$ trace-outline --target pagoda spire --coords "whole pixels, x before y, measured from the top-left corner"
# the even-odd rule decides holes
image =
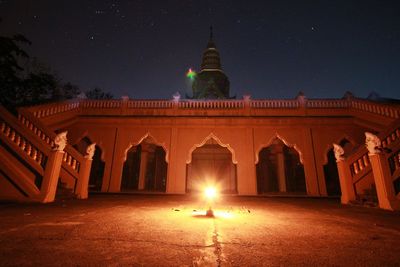
[[[201,65],[201,69],[194,80],[192,86],[194,99],[227,99],[231,98],[229,95],[229,86],[230,88],[229,80],[222,70],[220,56],[213,39],[213,28],[214,27],[210,26],[210,33],[208,43],[206,48],[203,54]]]

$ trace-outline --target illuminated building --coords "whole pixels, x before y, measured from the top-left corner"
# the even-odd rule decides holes
[[[342,99],[309,99],[300,93],[295,99],[252,99],[249,95],[237,100],[229,95],[229,80],[222,70],[219,55],[211,38],[204,53],[200,72],[193,79],[193,96],[184,99],[177,95],[168,100],[138,100],[125,97],[119,100],[94,100],[82,99],[23,108],[19,110],[19,118],[15,118],[2,109],[1,114],[1,149],[0,196],[4,199],[33,200],[45,202],[53,200],[57,186],[69,189],[80,198],[87,198],[87,191],[118,192],[125,191],[164,192],[168,194],[182,194],[194,192],[205,183],[217,183],[222,193],[245,195],[271,194],[316,196],[341,195],[343,204],[354,201],[368,192],[373,195],[375,189],[381,208],[398,210],[400,198],[399,128],[400,124],[400,104],[357,98],[348,93]],[[55,142],[57,134],[68,130],[66,147],[62,149],[63,138]],[[365,132],[373,133],[365,147]]]

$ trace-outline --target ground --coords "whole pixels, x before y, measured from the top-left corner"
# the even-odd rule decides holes
[[[223,197],[214,205],[215,219],[203,215],[207,206],[201,198],[184,196],[134,195],[91,195],[88,200],[59,200],[50,204],[0,204],[0,266],[7,266],[400,266],[400,213],[370,208],[341,205],[337,199],[300,198]]]

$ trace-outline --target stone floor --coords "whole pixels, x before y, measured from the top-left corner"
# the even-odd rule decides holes
[[[343,206],[335,199],[222,197],[214,206],[215,218],[203,216],[207,207],[201,198],[184,196],[128,195],[93,195],[87,200],[60,200],[50,204],[0,204],[0,266],[7,266],[400,266],[400,213],[384,211],[374,208]]]

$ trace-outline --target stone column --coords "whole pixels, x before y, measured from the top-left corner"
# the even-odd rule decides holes
[[[147,167],[149,152],[149,147],[147,144],[143,144],[142,142],[140,162],[139,179],[138,186],[138,190],[144,190],[145,188],[146,177]]]
[[[400,200],[396,198],[392,177],[386,155],[382,152],[381,147],[381,143],[378,137],[370,133],[366,132],[366,146],[369,152],[368,154],[374,178],[377,195],[380,208],[388,210],[400,210]]]
[[[279,192],[286,192],[287,190],[286,183],[285,164],[285,159],[283,151],[283,146],[281,145],[275,145],[275,151],[277,159],[277,171],[279,188]]]
[[[64,154],[64,151],[60,150],[55,150],[50,152],[44,173],[43,179],[41,187],[41,202],[46,203],[54,201],[57,189],[57,186],[59,178],[62,162]]]
[[[67,144],[67,131],[60,133],[54,138],[55,148],[50,153],[45,168],[41,188],[41,192],[40,201],[44,203],[53,202],[55,198],[62,162],[64,154],[64,150]]]
[[[75,193],[78,199],[87,199],[88,197],[88,187],[91,169],[91,167],[95,150],[96,143],[93,143],[87,147],[86,152],[87,153],[84,158],[83,162],[81,162],[80,172],[79,173],[79,178],[76,186]]]
[[[338,170],[340,186],[341,188],[341,203],[344,204],[348,204],[356,199],[356,195],[349,166],[348,165],[345,161],[344,156],[343,158],[344,151],[342,147],[336,144],[333,144],[336,161]]]

